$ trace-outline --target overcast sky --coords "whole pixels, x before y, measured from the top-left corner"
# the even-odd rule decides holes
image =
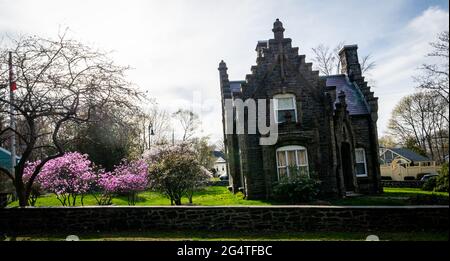
[[[371,73],[376,85],[373,90],[379,98],[379,136],[383,135],[391,111],[400,98],[415,91],[412,76],[426,59],[425,55],[429,52],[429,42],[435,39],[437,33],[449,28],[448,0],[391,0],[287,1],[265,1],[261,0],[247,1],[192,1],[152,1],[146,0],[108,1],[16,0],[0,0],[0,35],[34,34],[55,38],[60,30],[69,27],[69,36],[97,48],[114,51],[112,55],[117,63],[135,68],[129,74],[129,79],[148,92],[162,106],[171,112],[180,107],[190,108],[194,102],[194,109],[201,114],[203,135],[211,135],[213,142],[222,136],[219,84],[217,67],[222,58],[228,64],[230,80],[242,80],[256,61],[255,45],[257,41],[273,38],[272,27],[276,17],[282,21],[286,30],[285,37],[293,38],[293,46],[298,46],[300,54],[306,54],[307,61],[311,61],[311,48],[321,43],[333,46],[343,41],[347,44],[358,44],[360,55],[372,54],[378,67]]]

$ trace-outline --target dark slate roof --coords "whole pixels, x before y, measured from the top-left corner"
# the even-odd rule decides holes
[[[213,156],[217,158],[218,158],[220,157],[225,159],[225,156],[223,152],[221,151],[213,151]]]
[[[326,83],[327,87],[336,86],[336,96],[338,96],[341,91],[345,91],[344,92],[346,96],[347,109],[350,115],[360,115],[369,114],[368,106],[361,92],[354,83],[351,83],[347,77],[348,76],[341,74],[343,75],[336,75],[326,76]],[[339,101],[337,98],[335,104]]]
[[[408,149],[404,148],[389,148],[389,149],[398,154],[408,159],[409,160],[416,162],[421,161],[430,161],[430,159],[426,157],[420,155]]]
[[[228,82],[230,83],[230,89],[232,93],[236,92],[240,92],[241,90],[241,84],[245,82],[246,81],[232,81]]]

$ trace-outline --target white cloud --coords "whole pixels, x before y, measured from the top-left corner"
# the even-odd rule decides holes
[[[372,74],[377,83],[377,88],[374,89],[375,93],[379,98],[379,116],[378,127],[380,136],[385,133],[390,114],[395,106],[401,98],[416,91],[416,86],[412,77],[418,73],[418,67],[422,64],[430,61],[426,54],[430,52],[430,42],[436,39],[438,33],[448,29],[449,25],[449,12],[435,7],[430,7],[421,14],[413,19],[402,29],[391,33],[385,40],[392,43],[390,48],[380,49],[379,53],[373,54],[377,57],[378,65]]]
[[[179,106],[190,107],[194,98],[201,95],[205,109],[202,114],[204,134],[210,133],[215,140],[222,136],[219,84],[217,66],[222,58],[228,63],[230,79],[243,79],[255,62],[256,55],[254,49],[257,41],[272,38],[272,24],[277,17],[283,21],[286,29],[285,35],[293,39],[293,46],[300,46],[300,52],[310,60],[310,48],[320,43],[336,44],[341,41],[358,44],[362,53],[372,52],[378,63],[378,69],[372,74],[377,83],[375,94],[380,97],[380,115],[379,128],[382,132],[392,107],[404,93],[412,92],[411,76],[415,69],[422,61],[434,33],[448,26],[448,12],[432,7],[405,25],[399,24],[397,18],[411,2],[403,0],[380,2],[375,0],[357,1],[264,1],[251,0],[245,1],[149,1],[139,0],[117,1],[106,0],[88,1],[69,1],[47,0],[34,1],[16,0],[0,0],[0,34],[13,33],[36,34],[54,37],[58,32],[59,27],[70,27],[70,36],[99,48],[116,51],[112,54],[118,63],[133,66],[134,70],[130,71],[129,78],[136,83],[170,111],[175,111]],[[398,91],[397,96],[392,95],[392,90]],[[384,47],[380,42],[389,43]]]

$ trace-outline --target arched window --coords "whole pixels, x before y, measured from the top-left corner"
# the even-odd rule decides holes
[[[293,177],[296,175],[305,175],[309,176],[309,169],[307,152],[306,147],[294,145],[277,148],[276,152],[277,167],[278,179],[280,180]]]
[[[297,115],[296,102],[295,95],[291,94],[280,94],[273,97],[274,101],[274,111],[275,115],[276,123],[282,123],[287,121],[296,122],[297,122]]]

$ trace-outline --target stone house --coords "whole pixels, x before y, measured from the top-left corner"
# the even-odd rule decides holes
[[[379,150],[377,135],[377,114],[378,106],[377,99],[364,79],[359,62],[356,45],[347,45],[339,52],[342,75],[319,76],[319,71],[312,71],[312,63],[305,62],[305,55],[299,55],[299,48],[291,46],[292,39],[284,37],[284,29],[282,24],[277,18],[273,27],[274,38],[267,41],[258,41],[256,48],[256,65],[251,67],[251,73],[245,76],[245,80],[234,81],[228,80],[227,67],[223,60],[219,65],[220,84],[227,163],[231,189],[235,192],[242,190],[248,199],[271,197],[274,184],[281,179],[294,175],[300,172],[321,179],[321,190],[324,197],[345,197],[349,192],[360,193],[378,193],[382,190],[380,180]],[[272,112],[278,127],[278,138],[276,144],[263,146],[258,143],[261,134],[226,134],[225,129],[225,103],[227,99],[235,100],[260,99],[272,100],[274,105],[273,110],[267,110],[267,117]]]

